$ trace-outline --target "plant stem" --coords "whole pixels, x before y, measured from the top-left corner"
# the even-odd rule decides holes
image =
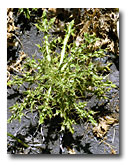
[[[63,61],[66,49],[67,43],[71,33],[72,27],[74,23],[74,20],[72,20],[69,25],[68,27],[67,34],[65,36],[62,48],[61,54],[60,65],[64,62]]]
[[[45,41],[47,54],[47,59],[50,63],[51,59],[49,48],[48,36],[46,34],[45,39]]]
[[[9,133],[7,133],[7,136],[9,136],[14,139],[19,143],[25,147],[28,148],[29,146],[30,145],[26,144],[18,138],[13,135]]]

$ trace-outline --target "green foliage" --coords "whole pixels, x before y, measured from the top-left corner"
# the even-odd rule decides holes
[[[75,30],[73,27],[75,21],[71,21],[67,26],[67,29],[65,29],[66,34],[64,40],[60,37],[56,38],[52,36],[49,32],[52,28],[55,20],[55,17],[48,21],[45,10],[42,17],[42,21],[35,25],[37,28],[44,33],[42,45],[37,45],[42,53],[42,57],[39,59],[32,58],[28,58],[24,64],[22,77],[14,76],[13,79],[8,82],[9,86],[13,85],[17,85],[19,87],[23,86],[26,82],[28,85],[28,90],[22,92],[24,97],[22,103],[17,103],[10,108],[12,115],[7,122],[10,122],[14,119],[21,119],[24,114],[23,112],[27,110],[31,111],[36,110],[39,114],[39,124],[44,123],[45,119],[50,118],[50,119],[59,116],[61,119],[61,130],[65,130],[66,127],[72,133],[74,132],[73,128],[73,124],[76,124],[78,119],[86,119],[94,125],[97,125],[94,116],[95,112],[91,110],[87,110],[86,105],[87,105],[86,96],[87,93],[91,93],[96,95],[100,98],[106,98],[105,92],[110,90],[111,87],[115,87],[111,82],[106,79],[98,70],[98,66],[92,62],[93,58],[97,57],[101,57],[105,56],[104,50],[100,49],[97,51],[92,51],[89,46],[95,43],[97,39],[94,34],[92,35],[85,33],[84,38],[84,42],[78,47],[75,42],[69,42],[69,37],[74,36]],[[56,48],[61,45],[61,53],[57,53]],[[106,70],[105,66],[103,70]]]
[[[37,8],[19,8],[18,10],[19,14],[23,13],[24,16],[28,19],[30,19],[31,15],[32,10],[33,11],[37,11]]]

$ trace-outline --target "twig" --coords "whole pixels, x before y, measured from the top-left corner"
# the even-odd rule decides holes
[[[23,45],[18,37],[14,34],[12,34],[18,41],[20,44],[23,49]]]
[[[7,83],[9,81],[10,77],[10,73],[11,72],[7,71]]]
[[[104,141],[104,140],[105,139],[101,140],[99,144],[103,143],[102,142],[106,145],[111,149],[111,153],[113,154],[116,154],[116,151],[113,149],[116,148],[112,145]]]

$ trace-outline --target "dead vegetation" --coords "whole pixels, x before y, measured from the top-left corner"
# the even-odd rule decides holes
[[[12,46],[17,46],[18,42],[14,41],[13,38],[15,35],[15,29],[16,31],[17,27],[15,27],[14,23],[13,12],[13,8],[7,8],[7,47]]]
[[[67,10],[55,8],[48,8],[48,10],[52,16],[56,16],[57,17],[56,21],[58,24],[60,20],[58,19],[58,15],[60,19],[61,14],[62,16],[62,11],[64,16],[64,17],[73,18],[74,18],[75,22],[75,25],[78,31],[78,34],[76,38],[78,42],[81,42],[83,37],[83,34],[86,32],[90,34],[91,34],[95,33],[98,38],[99,36],[100,40],[94,45],[95,49],[99,48],[99,46],[105,48],[107,47],[108,51],[111,52],[116,55],[119,56],[119,43],[117,23],[119,22],[119,9],[117,8],[85,8],[83,14],[80,13],[82,13],[80,8],[72,9],[72,12]]]
[[[119,19],[119,13],[118,9],[106,9],[94,8],[96,9],[88,8],[90,9],[85,9],[84,19],[82,21],[83,26],[80,31],[79,34],[80,38],[85,32],[92,33],[90,34],[95,33],[97,37],[101,38],[100,39],[95,45],[96,48],[100,47],[104,47],[107,46],[108,51],[119,56],[119,41],[117,33],[117,23]]]

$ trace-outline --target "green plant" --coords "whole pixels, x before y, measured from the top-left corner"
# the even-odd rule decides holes
[[[19,14],[23,13],[24,16],[28,19],[30,19],[31,15],[32,10],[33,11],[37,11],[37,8],[19,8],[18,10]]]
[[[42,18],[42,21],[35,25],[37,28],[44,33],[42,45],[37,45],[42,53],[42,57],[40,59],[30,58],[27,59],[23,66],[23,72],[22,76],[14,76],[13,79],[8,82],[8,86],[17,85],[18,88],[22,86],[26,83],[28,84],[28,89],[25,91],[23,91],[23,102],[17,103],[9,108],[12,112],[12,116],[8,120],[10,123],[13,119],[17,119],[21,120],[22,116],[24,116],[24,111],[28,110],[32,112],[33,110],[38,111],[39,115],[39,124],[44,123],[45,119],[49,118],[53,118],[57,116],[61,117],[61,131],[65,130],[66,127],[71,133],[75,132],[72,125],[76,123],[78,118],[82,119],[86,119],[96,126],[96,122],[94,116],[95,112],[91,110],[87,110],[86,107],[87,103],[86,98],[86,93],[91,93],[96,95],[100,98],[106,98],[105,92],[110,90],[111,87],[115,87],[116,86],[106,79],[106,76],[103,76],[98,70],[98,66],[92,62],[93,58],[97,57],[101,57],[105,56],[104,50],[100,49],[97,51],[93,51],[91,46],[98,40],[95,35],[84,34],[84,42],[78,47],[75,42],[71,41],[69,43],[69,37],[74,36],[75,30],[73,27],[74,21],[70,22],[65,30],[66,33],[64,39],[60,37],[54,37],[48,32],[52,29],[55,19],[48,20],[44,10]],[[56,51],[56,47],[61,47],[61,54]],[[104,67],[103,70],[107,70],[108,68]]]

